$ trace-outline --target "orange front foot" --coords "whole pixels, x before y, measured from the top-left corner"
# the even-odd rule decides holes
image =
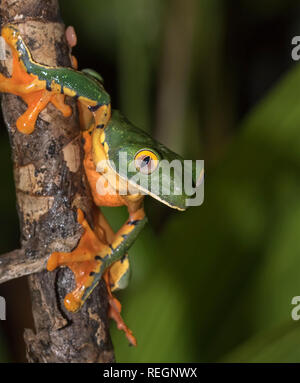
[[[50,255],[47,265],[47,270],[51,271],[60,266],[66,266],[70,268],[74,274],[76,285],[75,289],[71,292],[67,294],[64,300],[64,305],[68,311],[75,312],[81,307],[91,292],[95,284],[95,278],[97,274],[103,277],[107,285],[109,308],[108,316],[116,322],[118,330],[123,330],[127,338],[132,345],[136,346],[137,342],[131,331],[124,322],[120,314],[121,310],[121,303],[112,295],[109,280],[109,269],[105,272],[103,260],[99,254],[104,254],[108,246],[103,229],[99,224],[102,220],[98,209],[94,219],[95,231],[93,231],[86,220],[82,211],[78,208],[77,215],[78,222],[82,225],[84,232],[76,248],[70,252],[55,252]]]
[[[84,295],[86,291],[92,284],[96,271],[100,269],[102,263],[101,259],[98,255],[105,246],[105,245],[93,231],[86,220],[82,211],[78,208],[77,217],[78,222],[84,227],[84,233],[81,238],[77,247],[71,252],[55,252],[50,255],[47,265],[47,268],[50,272],[59,266],[66,266],[70,268],[74,274],[76,284],[76,288],[65,296],[64,302],[66,309],[73,312],[77,311],[83,304],[85,300]]]
[[[82,211],[78,208],[77,217],[78,222],[82,225],[84,232],[76,248],[72,251],[68,253],[64,252],[55,252],[50,255],[47,265],[47,270],[51,271],[55,269],[59,266],[67,266],[73,271],[75,279],[76,285],[75,289],[66,295],[64,302],[66,309],[73,312],[77,311],[83,304],[96,285],[97,281],[103,276],[107,287],[109,307],[108,315],[116,322],[118,329],[124,332],[131,345],[136,346],[137,342],[131,331],[124,322],[121,316],[121,303],[112,295],[109,280],[109,268],[105,271],[104,259],[101,255],[106,254],[107,248],[111,251],[111,247],[108,247],[103,228],[99,225],[100,219],[96,214],[94,218],[95,231],[93,231],[86,220]],[[116,243],[112,240],[112,244]]]

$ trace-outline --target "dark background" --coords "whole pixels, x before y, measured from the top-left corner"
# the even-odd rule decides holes
[[[298,362],[300,357],[300,327],[291,318],[292,298],[300,293],[300,66],[291,59],[292,37],[300,34],[300,7],[298,1],[278,0],[100,0],[60,1],[64,23],[75,26],[79,42],[74,51],[81,68],[90,67],[102,74],[114,108],[119,109],[134,123],[188,159],[205,159],[205,204],[183,213],[172,211],[147,197],[146,209],[150,222],[130,252],[133,272],[130,287],[117,295],[123,303],[123,316],[138,339],[138,348],[129,348],[125,337],[112,325],[112,334],[118,362],[182,362],[227,361]],[[0,285],[0,294],[7,300],[7,320],[0,323],[0,361],[24,361],[23,328],[32,326],[29,295],[25,278]],[[15,207],[15,197],[7,133],[1,121],[0,144],[0,167],[2,179],[0,193],[0,252],[5,252],[18,247],[18,223]],[[104,212],[116,229],[127,218],[123,208],[105,208]]]

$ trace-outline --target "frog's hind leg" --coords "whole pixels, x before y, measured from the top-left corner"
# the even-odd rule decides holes
[[[23,98],[23,95],[28,94],[39,91],[45,89],[45,82],[38,79],[38,76],[27,72],[27,70],[23,62],[19,59],[17,50],[15,46],[5,39],[10,46],[12,50],[12,63],[13,61],[12,69],[12,73],[11,77],[6,77],[0,73],[0,91],[6,93],[11,93],[19,96]]]
[[[36,121],[40,112],[46,107],[49,102],[51,98],[51,93],[41,90],[41,91],[30,94],[23,95],[23,100],[27,103],[28,107],[26,111],[19,117],[16,123],[16,126],[19,131],[24,134],[31,134],[34,130]]]
[[[116,291],[121,289],[125,289],[128,285],[129,280],[130,276],[130,267],[128,254],[125,254],[121,259],[112,264],[112,265],[109,269],[109,277],[110,287],[111,291]],[[94,215],[94,223],[95,231],[98,231],[98,236],[104,236],[104,240],[107,243],[112,243],[114,239],[115,234],[105,217],[98,208],[96,209]]]
[[[72,108],[68,105],[64,104],[64,95],[58,94],[53,94],[49,91],[41,90],[42,91],[35,92],[31,94],[26,94],[22,97],[28,106],[27,110],[19,117],[16,123],[16,126],[19,131],[24,134],[31,134],[34,130],[37,119],[40,113],[48,104],[50,102],[58,109],[59,109],[65,117],[69,117],[72,113]]]
[[[14,56],[14,61],[12,77],[6,77],[0,74],[0,90],[1,92],[14,94],[22,98],[28,106],[26,111],[17,119],[16,126],[21,133],[30,134],[34,129],[37,118],[40,112],[44,109],[51,99],[51,93],[45,90],[41,82],[37,81],[35,77],[28,74],[20,64],[18,58]]]
[[[2,29],[2,34],[7,44],[11,47],[13,64],[11,77],[6,77],[0,74],[0,91],[6,93],[11,93],[20,97],[24,100],[28,107],[26,111],[17,121],[16,126],[19,131],[25,134],[29,134],[33,132],[39,113],[51,102],[60,110],[65,117],[68,117],[72,112],[71,108],[67,105],[64,104],[64,95],[48,91],[46,81],[40,80],[36,74],[28,72],[24,63],[20,57],[19,57],[14,33],[12,27],[7,27]],[[31,61],[31,55],[29,59]]]

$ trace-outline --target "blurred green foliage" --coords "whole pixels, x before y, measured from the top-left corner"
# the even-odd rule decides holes
[[[92,67],[104,75],[106,87],[113,97],[113,105],[137,125],[164,140],[165,144],[179,151],[187,158],[204,158],[206,162],[205,201],[202,207],[190,208],[186,213],[172,212],[147,199],[145,207],[151,221],[131,250],[132,279],[128,289],[117,294],[123,304],[123,317],[138,339],[138,348],[130,348],[123,334],[111,326],[117,361],[122,362],[298,362],[300,357],[300,326],[291,319],[291,299],[300,294],[300,111],[299,105],[300,67],[296,64],[290,68],[290,37],[298,34],[299,28],[287,29],[290,21],[299,26],[300,14],[295,1],[243,1],[237,6],[234,1],[197,0],[135,0],[85,0],[61,1],[64,23],[74,25],[78,36],[78,45],[74,51],[81,67]],[[6,134],[0,140],[1,171],[6,181],[2,184],[0,203],[6,219],[1,223],[1,250],[5,251],[15,246],[17,221],[14,209],[14,194]],[[283,36],[280,43],[262,45],[253,36],[258,25],[277,25],[285,25],[285,34],[280,30],[277,35]],[[126,208],[104,208],[104,213],[116,229],[126,220]],[[0,361],[6,360],[4,342],[0,339]],[[171,89],[182,89],[182,98],[178,101]],[[250,39],[246,41],[243,23],[250,28]],[[252,51],[254,58],[245,54],[243,47]],[[180,101],[183,108],[173,108]],[[174,116],[181,123],[174,126]],[[168,75],[168,69],[179,76]],[[287,72],[280,80],[279,73]],[[262,51],[255,51],[255,43]],[[273,37],[277,31],[271,28]],[[158,106],[163,101],[164,109]]]

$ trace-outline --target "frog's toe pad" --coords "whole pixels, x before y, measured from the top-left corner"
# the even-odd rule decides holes
[[[66,309],[71,312],[75,312],[79,310],[79,309],[82,305],[82,301],[79,299],[71,292],[66,295],[64,299],[64,304]]]
[[[19,117],[16,123],[17,130],[21,132],[21,133],[29,135],[30,134],[34,131],[35,127],[36,120],[35,118],[29,119],[25,112],[24,114]]]
[[[65,107],[61,109],[61,111],[64,117],[70,117],[72,114],[72,109],[69,105],[65,105]]]

